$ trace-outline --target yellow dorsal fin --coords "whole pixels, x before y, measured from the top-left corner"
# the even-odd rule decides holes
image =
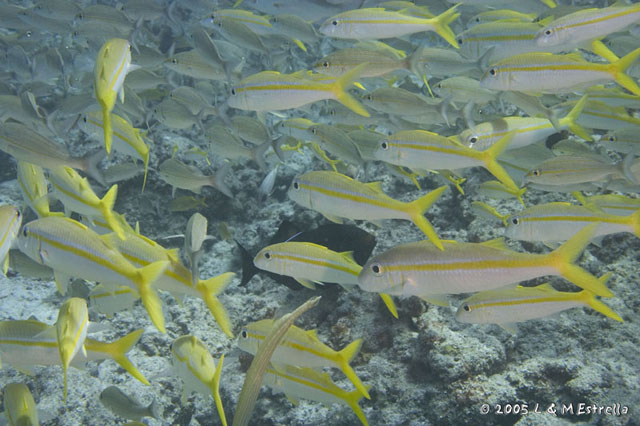
[[[353,255],[353,251],[347,251],[338,253],[346,259],[352,262],[357,263],[354,258]]]
[[[508,246],[505,243],[505,241],[503,237],[499,237],[499,238],[492,239],[481,243],[479,243],[485,246],[494,248],[502,250],[509,250]]]
[[[547,291],[556,292],[556,290],[551,286],[549,282],[545,283],[535,286],[535,288],[540,290]]]
[[[365,184],[366,186],[379,192],[383,192],[382,187],[382,182],[380,181],[373,181],[375,182],[370,182]]]
[[[317,335],[317,331],[316,329],[312,329],[310,330],[306,330],[306,333],[310,338],[314,340],[319,341],[319,339]]]

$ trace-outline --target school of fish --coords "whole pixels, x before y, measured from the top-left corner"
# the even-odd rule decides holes
[[[13,159],[22,204],[0,206],[0,262],[4,276],[37,277],[54,283],[60,310],[53,324],[30,318],[0,318],[0,360],[30,375],[34,366],[62,366],[61,407],[78,399],[69,371],[90,361],[111,359],[143,384],[150,382],[126,356],[144,333],[134,329],[109,344],[90,336],[106,327],[118,327],[117,313],[143,308],[156,332],[167,333],[171,319],[162,310],[169,294],[181,304],[185,296],[200,298],[226,339],[237,339],[237,348],[254,355],[273,329],[274,318],[251,321],[229,315],[222,301],[237,290],[235,271],[201,278],[208,240],[233,239],[224,222],[217,237],[206,234],[217,209],[230,208],[240,199],[267,210],[284,173],[291,177],[284,201],[293,213],[321,222],[368,221],[389,230],[397,219],[414,223],[415,238],[376,251],[366,262],[317,243],[292,238],[260,247],[252,262],[260,270],[293,278],[308,291],[321,292],[326,283],[338,283],[345,291],[378,293],[394,318],[399,315],[393,298],[416,296],[430,304],[458,307],[454,318],[463,323],[496,324],[515,334],[516,324],[584,306],[603,314],[601,321],[624,321],[605,301],[617,295],[606,284],[617,272],[591,271],[580,265],[581,253],[607,236],[626,233],[640,239],[640,85],[640,3],[593,7],[557,0],[461,0],[457,1],[301,0],[287,4],[257,0],[217,1],[125,0],[114,5],[61,0],[0,4],[2,49],[7,59],[0,76],[0,149]],[[370,404],[372,386],[361,380],[351,364],[364,342],[359,337],[342,348],[331,347],[322,333],[292,326],[274,351],[262,382],[295,403],[300,399],[348,406],[363,425],[369,424],[360,403]],[[187,328],[181,336],[169,331],[171,369],[183,382],[182,405],[192,391],[212,397],[221,424],[228,424],[220,389],[225,388],[222,345],[214,351]],[[504,223],[504,237],[487,241],[451,241],[431,210],[445,195],[472,200],[472,210],[492,227]],[[146,405],[118,387],[105,385],[98,398],[115,416],[138,422],[145,417],[163,419],[162,409],[154,400]],[[38,424],[37,396],[19,382],[4,388],[4,405],[9,424]],[[149,231],[144,219],[153,195],[162,214],[182,219],[193,211],[182,235],[165,235],[164,230]],[[557,275],[575,287],[573,292],[555,290],[551,284],[520,285],[529,280]],[[508,240],[545,244],[532,252],[509,248]],[[352,387],[347,390],[335,383],[327,368],[340,369]],[[85,298],[71,292],[73,280],[89,282]],[[246,180],[245,167],[265,178],[255,186]],[[123,192],[135,211],[119,212]],[[536,203],[543,193],[556,193],[556,202]],[[505,211],[516,199],[523,209]],[[242,240],[241,221],[233,233]],[[167,249],[172,239],[185,241]]]

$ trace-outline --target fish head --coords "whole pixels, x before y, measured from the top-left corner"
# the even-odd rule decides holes
[[[484,74],[480,81],[480,86],[487,89],[498,90],[508,90],[512,85],[511,78],[512,80],[512,74],[505,70],[501,67],[493,63],[487,70]]]
[[[200,22],[202,26],[206,28],[212,29],[214,28],[216,15],[215,13],[211,13],[207,15]]]
[[[462,144],[469,147],[473,149],[480,150],[478,142],[479,141],[479,137],[475,132],[470,129],[466,129],[461,133],[459,137]]]
[[[353,21],[349,19],[343,19],[339,16],[335,16],[327,19],[319,28],[319,32],[324,35],[329,37],[338,38],[358,38],[359,36],[356,32],[356,28],[352,23]]]
[[[392,295],[401,295],[405,282],[402,272],[399,269],[394,271],[389,262],[385,261],[382,255],[374,257],[366,263],[362,269],[358,278],[358,284],[361,290],[378,293],[386,293]]]
[[[517,240],[525,240],[530,241],[534,234],[532,232],[531,226],[531,222],[523,220],[523,217],[518,214],[514,214],[507,218],[505,224],[506,226],[504,236],[507,238]],[[527,222],[529,224],[527,227]]]
[[[246,105],[246,101],[244,91],[240,91],[238,87],[235,86],[230,89],[230,94],[227,99],[227,103],[229,107],[245,110],[247,110],[250,108]]]
[[[373,154],[376,159],[394,164],[399,161],[402,161],[406,156],[407,151],[401,149],[395,144],[393,139],[389,138],[383,138],[378,142],[378,146],[375,150]]]
[[[9,205],[0,206],[0,228],[1,232],[7,236],[6,241],[11,241],[15,239],[19,232],[20,227],[22,223],[22,219],[23,215],[17,207]]]
[[[238,348],[248,353],[255,354],[257,353],[259,345],[264,338],[262,335],[262,339],[256,337],[255,329],[254,331],[248,326],[244,326],[239,334],[238,343]]]
[[[86,338],[89,323],[88,316],[88,310],[86,302],[83,298],[69,298],[61,307],[56,324],[56,332],[61,361],[67,367],[75,355],[83,345]]]
[[[464,323],[478,323],[477,317],[480,310],[474,309],[474,304],[466,300],[458,307],[456,314],[456,321]]]
[[[332,62],[330,58],[324,58],[317,62],[313,66],[313,70],[318,73],[337,77],[343,75],[347,70],[343,67],[338,66]]]
[[[304,181],[302,176],[296,176],[293,180],[291,185],[287,193],[288,196],[291,200],[300,205],[307,208],[313,208],[312,203],[311,192],[305,188]]]
[[[535,37],[535,41],[536,45],[541,47],[556,46],[567,41],[568,31],[563,31],[551,24],[538,31]]]
[[[17,241],[17,245],[20,251],[39,264],[45,264],[45,259],[41,250],[41,241],[38,235],[32,228],[32,222],[23,226],[18,235]]]

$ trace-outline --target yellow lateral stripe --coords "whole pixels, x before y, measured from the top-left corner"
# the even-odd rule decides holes
[[[16,222],[17,218],[18,217],[14,216],[7,226],[6,231],[2,236],[2,239],[0,239],[0,246],[4,245],[6,240],[13,225]]]
[[[279,346],[287,346],[294,349],[312,354],[321,358],[323,358],[335,363],[335,361],[328,356],[327,356],[326,352],[317,351],[313,349],[291,341],[285,338]],[[247,330],[247,336],[250,338],[254,338],[258,340],[264,340],[265,336],[261,335],[255,334]]]
[[[407,16],[408,19],[374,18],[337,18],[336,20],[343,24],[345,23],[358,24],[388,24],[393,25],[397,24],[418,25],[432,25],[432,19],[421,19],[417,18],[411,19],[411,17]]]
[[[626,224],[630,222],[630,217],[624,216],[618,216],[614,215],[608,216],[567,216],[555,215],[553,216],[549,216],[519,217],[520,220],[525,221],[539,221],[543,222],[560,221],[592,222],[614,223],[619,224]]]
[[[470,303],[472,309],[492,307],[507,306],[511,306],[529,304],[545,303],[552,302],[565,302],[569,301],[580,302],[578,299],[572,298],[567,295],[559,295],[557,296],[549,296],[527,299],[523,299],[504,301],[489,302],[477,303]],[[574,293],[576,295],[580,293]]]
[[[414,143],[409,142],[401,143],[393,142],[389,139],[388,144],[399,148],[412,149],[420,151],[428,151],[462,156],[471,158],[478,159],[484,151],[477,151],[467,148],[463,146],[459,147],[446,148],[441,146],[437,146]]]
[[[284,255],[277,253],[273,253],[272,257],[277,259],[281,259],[294,261],[307,264],[311,264],[317,266],[327,267],[333,269],[345,272],[355,276],[359,276],[359,271],[357,272],[354,271],[345,266],[340,265],[324,260],[318,260],[301,257],[293,255]]]
[[[484,36],[478,35],[473,37],[469,37],[464,39],[464,43],[472,42],[493,41],[514,41],[533,40],[537,34],[533,33],[534,34],[512,35],[488,35]]]
[[[598,23],[630,14],[639,12],[640,11],[637,6],[636,8],[627,9],[616,13],[595,18],[572,24],[568,24],[563,26],[556,27],[555,30],[561,30],[569,28],[575,28],[586,25]]]
[[[108,87],[110,92],[114,90],[114,86],[120,75],[124,70],[126,61],[127,54],[128,50],[125,50],[119,66],[115,71],[113,75],[110,76],[111,80]]]
[[[235,87],[236,94],[246,91],[266,91],[270,90],[277,91],[289,90],[312,91],[322,91],[331,92],[329,85],[318,85],[304,84],[300,85],[282,84],[265,84],[267,83],[257,86],[253,86]]]
[[[93,208],[97,210],[98,206],[94,204],[91,204],[87,199],[83,198],[79,195],[64,188],[56,184],[54,180],[52,180],[51,183],[54,188],[62,193],[67,196],[89,207]],[[102,214],[102,212],[98,213]]]
[[[112,128],[113,135],[116,136],[122,140],[128,145],[136,151],[139,155],[144,156],[148,153],[146,151],[142,152],[138,150],[136,144],[132,143],[130,138],[123,134],[116,128]],[[104,130],[103,124],[87,116],[87,121],[93,124],[103,130]]]
[[[363,204],[367,204],[390,209],[402,211],[402,207],[393,205],[389,202],[384,200],[367,198],[356,194],[349,194],[334,190],[333,190],[318,186],[313,186],[300,182],[301,187],[311,191],[315,191],[335,198],[344,199]],[[399,202],[397,203],[401,204],[403,203]]]
[[[170,268],[165,269],[164,275],[168,276],[168,277],[173,279],[190,288],[194,288],[191,285],[191,281],[181,275],[179,275]],[[121,253],[125,258],[132,263],[139,265],[142,267],[147,266],[155,262],[152,262],[139,258],[128,253]]]
[[[610,73],[609,70],[609,65],[605,64],[598,64],[585,62],[584,64],[578,63],[565,64],[547,65],[514,65],[505,67],[501,67],[498,65],[499,72],[526,72],[549,71],[586,71]]]
[[[385,268],[391,271],[393,270],[398,271],[406,270],[413,271],[444,271],[460,269],[465,270],[475,270],[496,269],[500,268],[507,269],[513,269],[529,267],[551,266],[553,265],[546,265],[544,258],[547,256],[542,255],[541,259],[524,259],[520,260],[514,259],[492,260],[472,261],[458,261],[443,263],[412,264],[386,265]]]
[[[83,320],[74,337],[74,348],[77,344],[82,333],[82,331],[86,326],[88,322],[88,316],[84,316],[83,319]]]
[[[271,369],[267,368],[267,373],[271,374],[277,377],[283,378],[290,381],[312,388],[323,392],[344,400],[345,398],[333,390],[320,384],[320,383],[299,377],[286,374],[286,373]]]
[[[32,346],[53,347],[57,347],[58,345],[56,341],[30,341],[26,340],[4,339],[0,339],[0,345],[7,345],[28,346]]]
[[[506,135],[511,132],[518,135],[539,130],[547,129],[552,127],[552,124],[550,122],[530,127],[522,127],[514,129],[495,132],[491,133],[475,136],[483,140],[495,138],[500,138]]]

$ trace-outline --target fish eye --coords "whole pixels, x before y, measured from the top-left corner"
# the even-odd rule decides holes
[[[300,187],[298,181],[294,181],[293,185],[294,189],[298,190]]]
[[[172,60],[171,58],[171,62],[174,64],[177,64],[178,62],[178,60],[174,58]]]
[[[322,62],[324,63],[322,64],[324,68],[328,68],[329,67],[329,63],[325,61],[326,62]]]
[[[78,19],[82,20],[84,17],[82,12],[81,12],[77,14],[76,17]]]
[[[442,87],[441,83],[437,83],[436,86],[436,88],[441,89]]]
[[[234,88],[232,88],[231,91],[231,95],[236,95],[236,92]]]
[[[551,29],[547,29],[544,33],[545,35],[550,36],[552,34],[552,30]]]
[[[475,23],[480,23],[480,18],[478,17],[476,17],[475,21],[477,22]]]
[[[511,221],[513,225],[518,225],[520,222],[518,218],[517,217],[513,217]]]
[[[24,237],[27,237],[28,235],[28,227],[24,226],[26,227],[23,227],[23,229],[22,233]]]
[[[30,31],[28,31],[25,33],[26,37],[30,38],[32,36],[32,32]]]
[[[457,40],[458,44],[463,44],[463,40],[462,38],[458,38]]]
[[[313,135],[316,135],[317,133],[317,128],[313,127],[312,129],[311,127],[311,131]]]
[[[497,72],[495,68],[491,68],[489,71],[489,73],[491,76],[495,76]]]
[[[332,21],[332,25],[337,26],[338,25],[338,21],[337,20],[333,20],[335,21]]]
[[[464,311],[469,312],[471,311],[471,308],[469,304],[465,303],[462,307]]]
[[[272,257],[270,252],[266,252],[265,251],[264,256],[267,260],[270,260],[271,258]]]
[[[384,150],[387,150],[389,146],[388,145],[387,141],[383,141],[381,144],[381,148]]]
[[[539,169],[535,169],[534,171],[533,169],[533,175],[536,176],[540,176],[541,173]]]
[[[608,141],[613,142],[615,142],[616,139],[615,136],[611,135],[613,136],[609,136],[608,139]]]
[[[371,101],[372,99],[372,95],[370,94],[368,94],[365,96],[367,100]]]
[[[72,35],[74,36],[72,37],[76,37],[80,34],[79,33],[76,29],[75,31],[73,31]]]
[[[478,139],[476,136],[474,136],[469,139],[469,143],[472,145],[476,143]]]
[[[242,330],[241,335],[242,338],[246,339],[248,336],[248,334],[246,330]]]
[[[16,217],[19,219],[21,217],[21,213],[18,209]]]
[[[382,274],[382,266],[378,264],[373,264],[371,267],[371,269],[374,274],[374,275],[379,276]]]

